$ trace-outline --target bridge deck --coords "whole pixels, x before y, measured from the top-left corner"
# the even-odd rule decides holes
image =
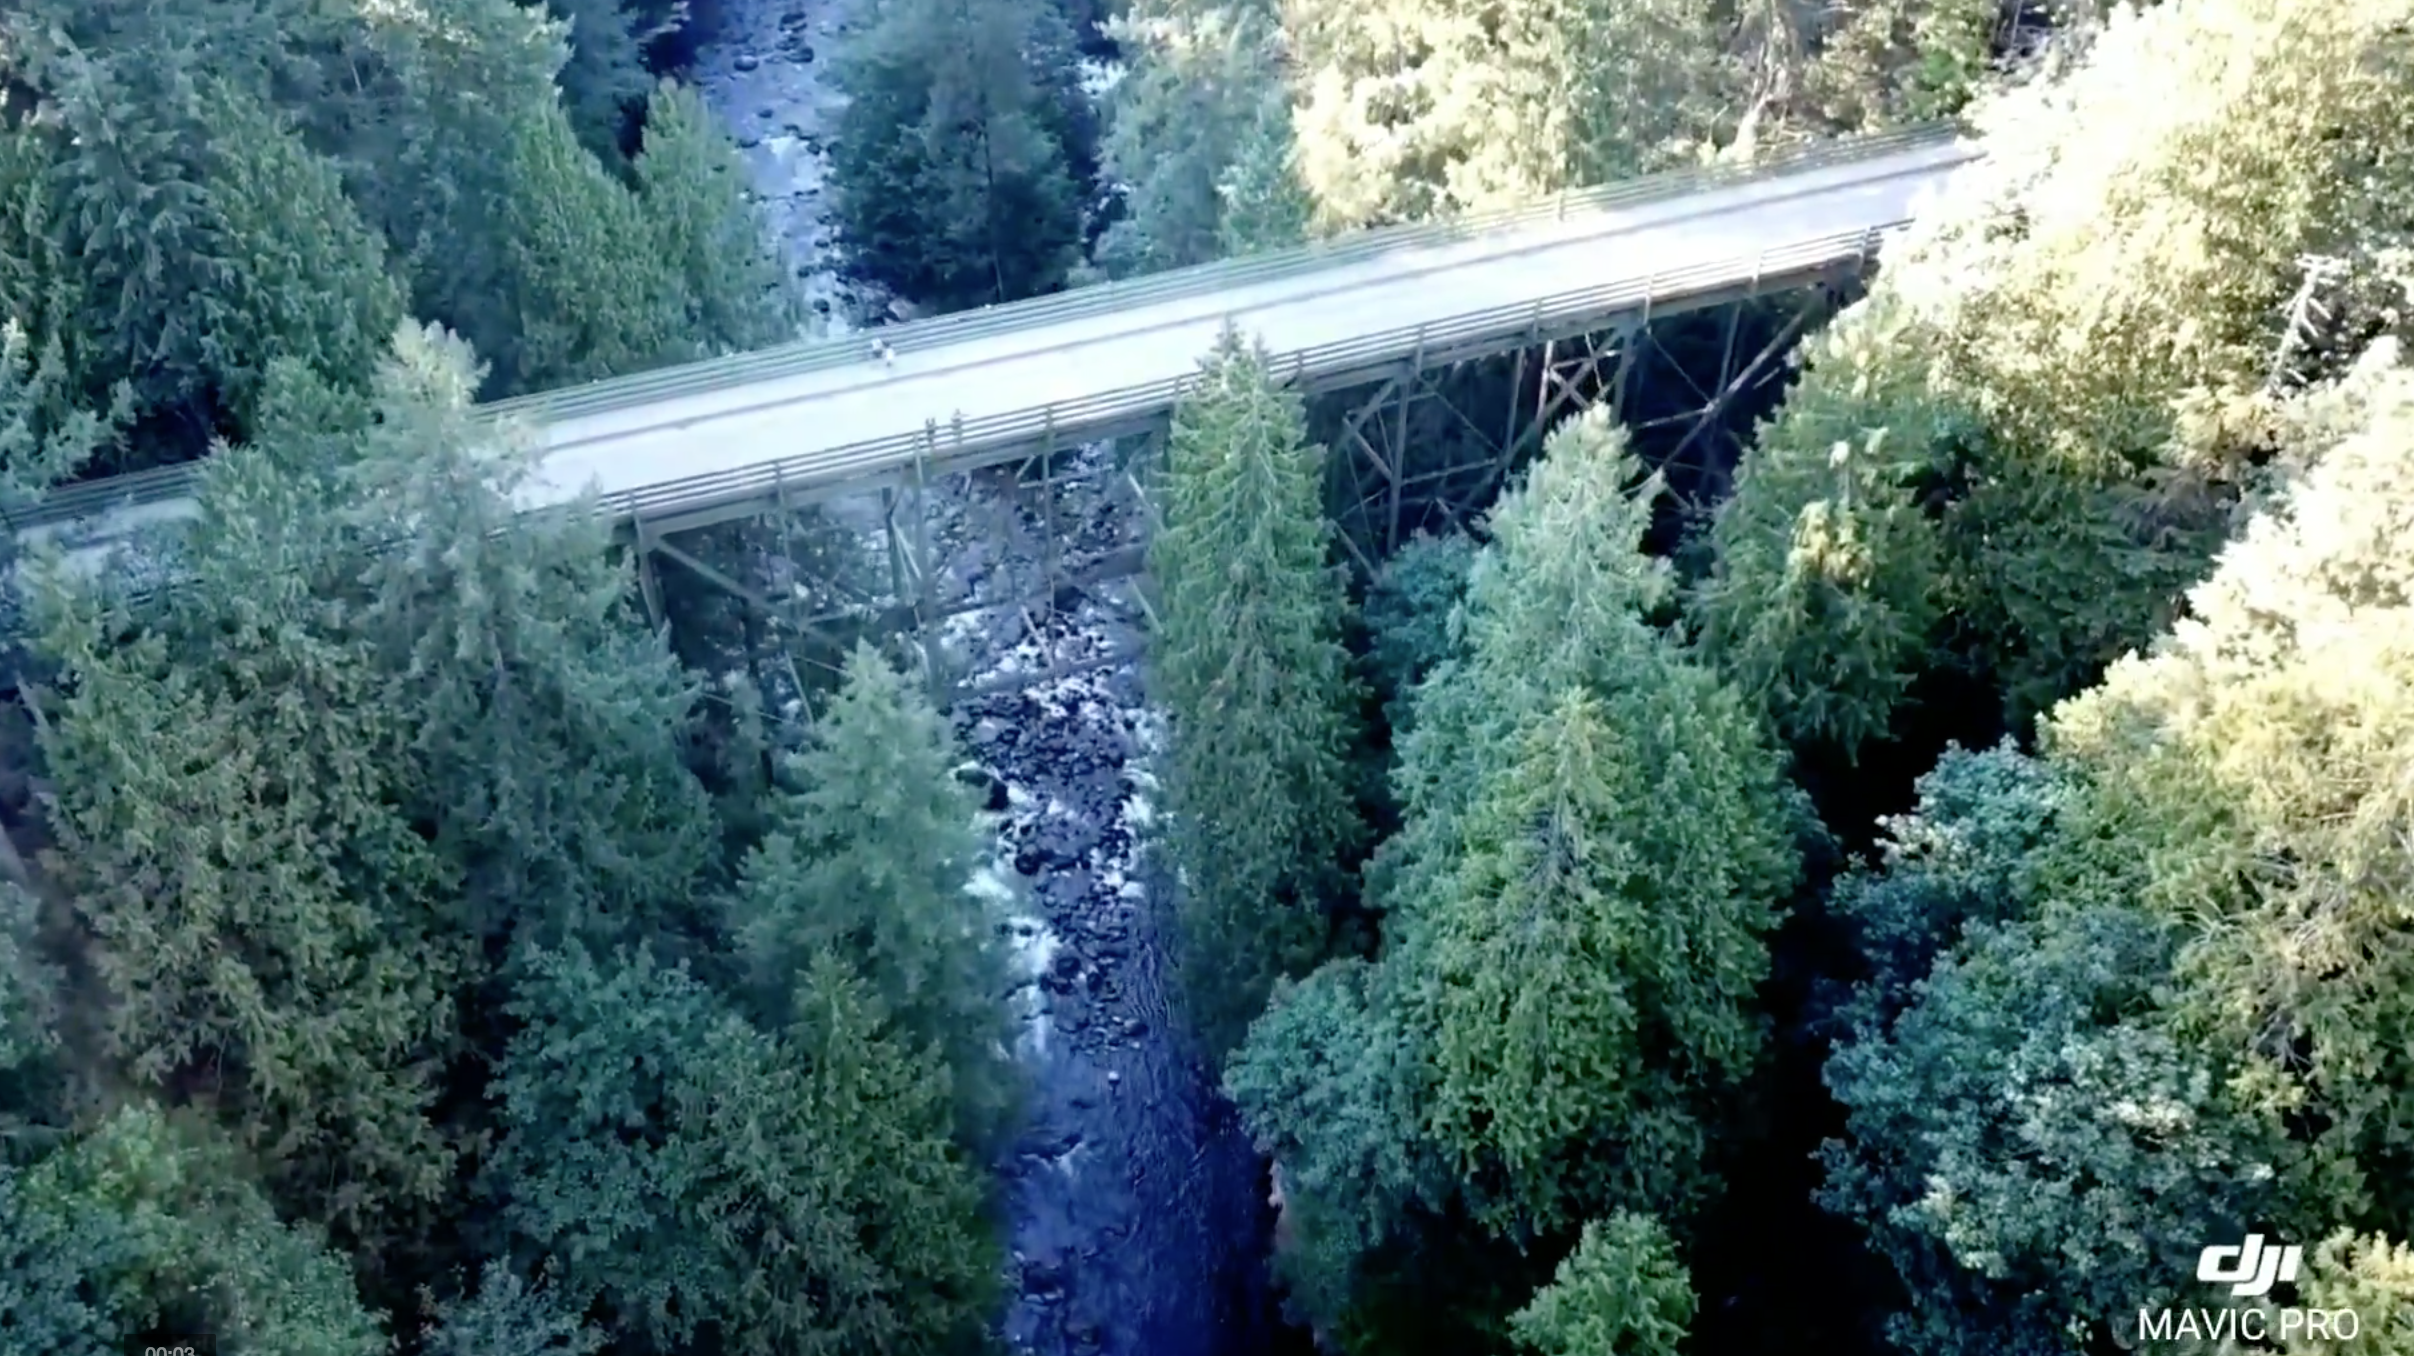
[[[1791,286],[1866,254],[1880,234],[1908,222],[1954,167],[1976,157],[1972,145],[1930,133],[1834,149],[1733,182],[1685,175],[1580,197],[1499,220],[1370,233],[1347,243],[1096,288],[892,330],[893,362],[872,359],[866,339],[799,345],[494,406],[496,416],[526,424],[542,455],[522,504],[532,510],[598,492],[611,512],[672,530],[743,512],[772,494],[785,498],[913,473],[943,474],[1057,443],[1127,431],[1159,418],[1227,323],[1256,336],[1310,389],[1343,385],[1403,360],[1442,361],[1594,327],[1624,312],[1707,304],[1757,288]],[[81,558],[139,526],[190,514],[191,467],[173,467],[59,491],[19,533],[59,539]]]

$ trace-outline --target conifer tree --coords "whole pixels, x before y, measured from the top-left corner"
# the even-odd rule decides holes
[[[554,1295],[545,1286],[529,1286],[501,1262],[487,1262],[474,1291],[455,1302],[437,1305],[437,1323],[422,1347],[425,1356],[591,1356],[604,1344],[604,1335],[583,1323],[577,1315],[564,1313]]]
[[[1241,135],[1233,157],[1215,183],[1220,212],[1218,243],[1223,256],[1237,257],[1299,245],[1309,238],[1315,203],[1300,175],[1293,111],[1287,94],[1278,88],[1259,95],[1254,113]]]
[[[1667,1232],[1648,1216],[1626,1213],[1586,1224],[1576,1249],[1560,1263],[1555,1279],[1510,1319],[1510,1332],[1521,1348],[1551,1356],[1671,1356],[1681,1348],[1698,1303],[1685,1268],[1677,1261]]]
[[[1020,299],[1061,285],[1080,242],[1080,179],[1091,153],[1079,115],[1072,46],[1059,11],[1045,0],[886,0],[838,75],[850,99],[837,135],[831,170],[839,222],[856,272],[921,304],[948,309]]]
[[[692,260],[665,256],[642,203],[578,142],[566,116],[558,107],[547,107],[516,125],[508,151],[507,190],[501,222],[511,326],[509,344],[495,354],[507,394],[552,389],[678,361],[697,353],[677,270]]]
[[[2404,205],[2414,190],[2404,165],[2414,97],[2393,73],[2414,60],[2403,2],[2226,0],[2120,12],[2065,78],[2003,92],[1975,113],[1990,155],[1897,247],[1872,294],[1811,346],[1805,379],[1747,456],[1714,530],[1718,563],[1693,604],[1708,648],[1796,743],[1852,755],[1894,729],[1896,710],[1930,674],[1980,682],[2003,696],[2003,716],[2017,726],[2091,681],[2104,665],[2158,632],[2229,529],[2232,506],[2263,477],[2277,400],[2338,371],[2362,338],[2393,323],[2384,256],[2404,247]],[[2203,171],[2218,146],[2221,174]]]
[[[1286,223],[1260,220],[1279,215],[1278,185],[1287,185],[1289,99],[1279,70],[1280,34],[1277,18],[1260,4],[1159,0],[1133,7],[1113,23],[1130,68],[1112,91],[1104,161],[1109,174],[1125,184],[1125,216],[1102,236],[1096,254],[1110,275],[1136,274],[1201,263],[1231,252],[1236,241],[1256,249],[1281,244]]]
[[[408,769],[409,715],[385,699],[373,651],[327,607],[347,568],[331,485],[292,464],[301,459],[273,427],[261,446],[225,448],[203,471],[200,518],[179,552],[189,585],[130,600],[114,585],[41,570],[33,611],[37,647],[60,676],[43,701],[42,751],[60,790],[50,818],[59,846],[56,877],[92,940],[90,960],[107,991],[106,1043],[141,1083],[201,1088],[270,1164],[279,1192],[355,1238],[371,1237],[393,1214],[435,1199],[450,1175],[451,1149],[427,1122],[435,1064],[450,1053],[454,986],[468,973],[464,939],[448,930],[443,866],[397,803]]]
[[[1798,870],[1792,836],[1805,820],[1747,709],[1648,618],[1670,589],[1667,565],[1641,552],[1657,480],[1643,480],[1620,432],[1597,409],[1553,431],[1530,477],[1496,509],[1462,603],[1461,650],[1421,685],[1396,779],[1406,821],[1368,870],[1369,896],[1385,909],[1383,957],[1370,974],[1340,961],[1313,975],[1254,1025],[1225,1080],[1254,1136],[1275,1154],[1328,1255],[1313,1259],[1319,1291],[1364,1294],[1377,1247],[1450,1210],[1514,1247],[1564,1236],[1584,1219],[1626,1210],[1683,1214],[1713,1188],[1701,1160],[1731,1096],[1761,1054],[1755,990],[1769,967],[1764,938]],[[1470,1297],[1426,1295],[1407,1302],[1447,1308]]]
[[[647,104],[643,144],[634,166],[643,208],[681,282],[687,305],[683,334],[708,352],[742,352],[795,338],[798,317],[780,258],[766,243],[763,224],[749,197],[745,163],[700,97],[690,89],[664,81]]]
[[[827,953],[811,960],[797,980],[797,1022],[786,1037],[768,1037],[721,1007],[702,984],[640,951],[606,963],[578,948],[523,956],[515,1013],[526,1026],[510,1045],[495,1091],[505,1132],[489,1169],[514,1231],[545,1256],[564,1301],[584,1311],[593,1304],[616,1330],[670,1346],[706,1339],[743,1356],[838,1356],[870,1350],[941,1353],[970,1335],[985,1315],[995,1260],[980,1221],[978,1179],[950,1153],[945,1070],[888,1033],[874,1002]]]
[[[2408,1074],[2391,1033],[2407,1025],[2399,881],[2409,878],[2402,775],[2414,738],[2404,644],[2414,583],[2400,543],[2414,513],[2414,378],[2386,342],[2344,383],[2293,400],[2282,410],[2281,462],[2304,468],[2190,595],[2191,618],[2054,712],[2044,731],[2046,769],[2013,777],[1950,760],[1925,786],[1919,819],[1898,826],[1883,879],[1840,892],[1857,915],[1875,920],[1878,991],[1861,995],[1827,1078],[1850,1112],[1849,1137],[1829,1148],[1829,1205],[1862,1220],[1904,1280],[1910,1304],[1894,1326],[1914,1352],[2057,1351],[2128,1328],[2139,1305],[2182,1304],[2200,1238],[2262,1227],[2311,1240],[2358,1219],[2401,1231],[2414,1208],[2398,1167],[2408,1151],[2395,1106]],[[2336,1239],[2324,1285],[2382,1296],[2395,1284],[2389,1247]],[[1907,993],[1901,980],[1932,937],[1942,945]]]
[[[1177,405],[1168,442],[1164,525],[1149,546],[1150,573],[1162,597],[1151,645],[1151,676],[1173,722],[1167,788],[1176,823],[1170,845],[1182,874],[1185,947],[1197,1019],[1213,1051],[1229,1050],[1279,974],[1304,972],[1322,942],[1319,908],[1329,899],[1338,856],[1357,834],[1345,767],[1357,694],[1339,638],[1345,585],[1328,560],[1330,528],[1322,516],[1323,448],[1307,441],[1300,399],[1275,383],[1263,350],[1227,333]]]
[[[986,1143],[1004,1127],[1013,1089],[996,918],[969,885],[981,851],[976,802],[951,772],[958,760],[948,726],[922,693],[866,645],[850,656],[840,693],[820,716],[792,771],[803,792],[783,798],[760,845],[748,855],[731,909],[730,930],[748,966],[761,1012],[782,1026],[793,1019],[794,977],[811,957],[827,950],[846,959],[881,1003],[902,1040],[942,1051],[952,1077],[958,1130],[968,1144]]]
[[[1296,49],[1300,170],[1327,228],[1419,219],[1622,178],[1683,162],[1722,136],[1742,110],[1738,74],[1723,49],[1725,15],[1704,0],[1526,0],[1505,6],[1434,0],[1377,5],[1310,0],[1285,15]]]
[[[121,1108],[93,1129],[25,1166],[0,1165],[0,1326],[14,1349],[63,1356],[108,1356],[139,1337],[163,1333],[214,1338],[225,1349],[298,1353],[302,1356],[383,1356],[390,1346],[378,1323],[362,1306],[346,1266],[309,1227],[285,1224],[241,1174],[238,1156],[208,1135],[144,1103]]]
[[[345,482],[349,497],[340,511],[362,540],[405,544],[377,555],[360,578],[368,596],[356,620],[377,661],[381,699],[410,733],[411,755],[399,793],[459,873],[471,930],[484,937],[639,939],[703,922],[705,910],[695,893],[716,841],[708,797],[684,762],[683,736],[693,718],[694,683],[635,614],[633,575],[611,555],[607,525],[575,513],[539,519],[515,518],[514,501],[529,472],[525,451],[485,424],[469,408],[480,376],[468,349],[440,331],[405,328],[380,384],[377,423],[361,432]]]

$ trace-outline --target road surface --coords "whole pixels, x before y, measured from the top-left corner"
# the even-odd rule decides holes
[[[1629,186],[1607,203],[1580,196],[1512,222],[1375,231],[1350,242],[1095,288],[886,330],[886,357],[863,338],[804,344],[492,406],[542,450],[521,505],[531,511],[599,493],[610,512],[670,531],[750,511],[766,497],[955,470],[1038,446],[1123,431],[1160,414],[1227,324],[1257,337],[1303,386],[1331,387],[1440,344],[1459,356],[1510,349],[1552,326],[1567,334],[1639,308],[1731,293],[1740,284],[1781,286],[1869,250],[1880,235],[1907,223],[1976,147],[1936,132],[1819,152],[1818,159],[1739,180]],[[63,489],[19,527],[21,539],[57,539],[79,567],[96,568],[110,544],[145,526],[191,515],[191,467],[177,467]]]

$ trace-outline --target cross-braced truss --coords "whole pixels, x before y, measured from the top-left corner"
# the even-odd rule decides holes
[[[1414,531],[1465,528],[1564,418],[1606,402],[1646,464],[1664,471],[1681,514],[1697,514],[1722,495],[1752,418],[1766,412],[1783,388],[1791,350],[1808,329],[1834,313],[1849,291],[1840,283],[1657,320],[1634,316],[1602,330],[1482,359],[1423,369],[1405,363],[1375,383],[1320,402],[1311,426],[1332,452],[1333,497],[1346,549],[1356,567],[1369,571]]]
[[[916,467],[892,483],[834,498],[782,495],[753,516],[682,535],[635,525],[644,600],[658,623],[682,612],[731,612],[751,655],[779,631],[781,649],[806,666],[834,666],[857,636],[926,632],[957,613],[1004,608],[1035,632],[1078,590],[1139,572],[1149,507],[1144,483],[1162,451],[1162,430],[1109,447],[1043,448],[1025,460],[937,478]],[[1822,285],[1669,316],[1627,315],[1595,331],[1526,344],[1506,353],[1427,366],[1405,361],[1368,385],[1311,400],[1310,433],[1329,448],[1330,499],[1351,564],[1368,573],[1412,532],[1468,527],[1566,416],[1606,401],[1645,463],[1664,472],[1678,515],[1696,514],[1721,495],[1751,421],[1774,405],[1799,337],[1832,314],[1858,284],[1858,272],[1842,272]]]

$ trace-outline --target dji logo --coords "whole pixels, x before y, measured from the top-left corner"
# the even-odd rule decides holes
[[[2197,1278],[2206,1282],[2231,1284],[2233,1296],[2252,1297],[2266,1295],[2276,1282],[2294,1282],[2300,1266],[2302,1249],[2299,1245],[2266,1247],[2262,1234],[2249,1234],[2241,1245],[2208,1247],[2202,1251],[2196,1272]]]

